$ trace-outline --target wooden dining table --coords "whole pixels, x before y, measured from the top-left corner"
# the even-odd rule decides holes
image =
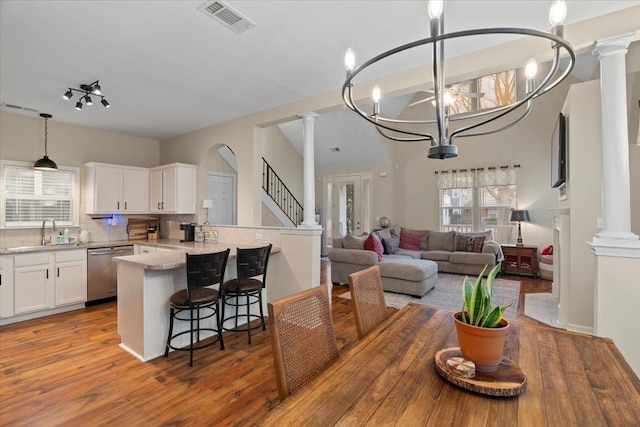
[[[387,321],[339,357],[337,361],[306,386],[273,408],[264,420],[256,424],[263,426],[357,426],[361,425],[436,426],[640,426],[640,381],[624,360],[611,340],[566,331],[533,323],[511,322],[503,355],[516,363],[527,375],[526,390],[516,397],[494,397],[465,390],[450,383],[436,372],[434,357],[439,350],[458,345],[451,311],[410,304],[390,317]]]

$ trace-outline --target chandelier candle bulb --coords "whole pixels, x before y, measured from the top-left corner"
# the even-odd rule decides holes
[[[436,19],[440,17],[443,11],[444,5],[444,1],[442,0],[430,0],[428,3],[428,14],[431,19]]]
[[[550,9],[549,16],[549,20],[550,24],[554,27],[563,25],[565,19],[567,14],[567,8],[566,4],[564,0],[555,0],[552,4]]]
[[[354,69],[355,65],[355,55],[354,51],[350,48],[349,47],[346,51],[344,59],[345,68],[349,74]]]

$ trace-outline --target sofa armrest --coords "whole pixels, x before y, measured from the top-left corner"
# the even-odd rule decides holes
[[[484,253],[491,253],[495,256],[496,262],[496,264],[501,262],[504,260],[504,256],[500,245],[496,242],[492,241],[487,241],[489,242],[485,242],[482,251]]]
[[[349,249],[332,248],[328,254],[330,261],[335,262],[340,262],[352,264],[356,264],[368,266],[372,266],[378,264],[378,256],[376,252],[367,250]]]

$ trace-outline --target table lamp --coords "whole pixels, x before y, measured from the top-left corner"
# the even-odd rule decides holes
[[[208,220],[209,216],[209,209],[214,207],[214,204],[212,199],[203,199],[202,204],[202,208],[206,208],[207,210],[207,219],[204,224],[209,224]]]
[[[512,210],[510,213],[509,221],[514,222],[518,222],[518,230],[517,241],[516,246],[523,246],[521,231],[521,221],[529,222],[530,218],[528,210]]]

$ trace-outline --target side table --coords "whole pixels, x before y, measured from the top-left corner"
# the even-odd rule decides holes
[[[502,264],[501,272],[506,273],[531,275],[535,277],[539,275],[537,252],[537,246],[527,245],[520,246],[512,245],[501,245],[503,253],[505,258]]]

